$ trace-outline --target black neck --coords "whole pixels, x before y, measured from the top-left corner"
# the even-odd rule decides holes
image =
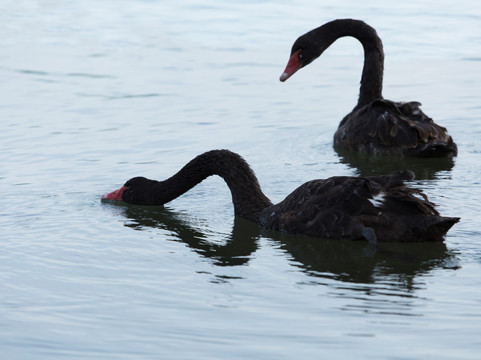
[[[159,183],[157,202],[164,204],[178,197],[211,175],[217,175],[223,178],[231,191],[235,215],[254,220],[256,219],[259,212],[272,204],[268,198],[263,194],[257,179],[254,173],[250,167],[241,156],[227,150],[214,150],[202,154],[193,159],[187,164],[177,173],[168,179]]]
[[[364,50],[364,64],[362,74],[359,99],[355,109],[359,108],[377,99],[382,99],[383,70],[384,60],[383,45],[374,28],[359,20],[347,19],[343,19],[330,22],[312,31],[316,37],[325,39],[323,51],[339,38],[347,36],[352,36],[360,41]]]

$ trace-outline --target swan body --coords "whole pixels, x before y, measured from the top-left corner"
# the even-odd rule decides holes
[[[372,243],[394,241],[414,242],[429,241],[442,241],[445,234],[459,219],[454,217],[441,217],[434,206],[421,191],[407,187],[403,182],[413,179],[413,172],[406,171],[391,175],[364,177],[355,177],[341,176],[309,181],[296,189],[281,202],[275,205],[265,196],[252,169],[242,157],[228,150],[214,150],[198,155],[173,176],[163,181],[159,181],[138,177],[129,180],[119,189],[102,196],[102,200],[111,200],[143,205],[163,205],[183,194],[209,176],[217,175],[223,178],[231,191],[235,215],[256,222],[265,228],[290,233],[325,238],[357,240],[366,240]]]
[[[352,19],[339,19],[327,23],[299,37],[293,45],[288,65],[279,80],[285,81],[297,71],[317,58],[335,41],[339,38],[347,36],[352,36],[360,41],[364,50],[364,63],[358,102],[350,114],[345,116],[334,136],[334,146],[377,155],[411,156],[416,157],[440,157],[457,155],[457,147],[445,128],[437,124],[421,110],[419,102],[396,102],[384,99],[382,95],[384,56],[382,43],[375,30],[364,22]]]

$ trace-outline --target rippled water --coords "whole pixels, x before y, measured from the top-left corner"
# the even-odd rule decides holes
[[[0,212],[0,351],[5,359],[87,358],[92,359],[206,358],[307,359],[320,358],[477,359],[481,350],[481,258],[479,204],[481,113],[481,7],[475,0],[447,4],[436,1],[407,1],[400,3],[339,1],[332,4],[303,1],[178,1],[167,4],[159,1],[7,1],[0,3],[0,66],[1,82],[0,183],[3,191]],[[228,189],[220,179],[211,178],[164,208],[127,207],[100,203],[100,194],[113,189],[135,174],[160,179],[172,174],[195,155],[212,148],[228,148],[243,155],[256,172],[266,194],[276,203],[307,179],[393,171],[402,166],[414,169],[418,177],[412,184],[424,189],[443,214],[463,218],[449,233],[444,244],[392,244],[375,253],[366,244],[303,238],[266,231],[247,221],[234,218]],[[425,112],[448,129],[460,148],[455,162],[410,160],[377,162],[350,154],[337,154],[332,147],[332,136],[340,120],[355,105],[362,62],[362,47],[353,39],[340,39],[322,57],[284,84],[278,81],[295,38],[331,19],[343,17],[362,18],[378,30],[386,52],[384,95],[391,100],[421,100]]]

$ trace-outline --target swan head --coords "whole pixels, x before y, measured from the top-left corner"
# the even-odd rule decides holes
[[[321,55],[331,43],[322,40],[324,39],[313,36],[312,31],[310,31],[297,39],[293,45],[288,63],[284,71],[280,77],[280,81],[284,82],[286,80],[299,70],[309,64]]]
[[[149,205],[151,204],[154,197],[155,185],[159,183],[158,181],[152,180],[142,177],[136,177],[129,180],[120,188],[109,193],[102,195],[101,200],[106,201],[122,201],[130,204]]]

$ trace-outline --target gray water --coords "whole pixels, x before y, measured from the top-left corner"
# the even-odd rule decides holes
[[[112,1],[100,0],[64,1],[5,0],[0,3],[0,183],[2,190],[0,213],[0,351],[3,359],[316,359],[324,358],[415,359],[480,359],[481,348],[481,235],[479,214],[481,163],[481,4],[477,1],[332,2],[296,1]],[[449,232],[444,244],[394,244],[374,252],[366,244],[305,238],[266,231],[243,219],[234,219],[229,190],[219,178],[210,178],[163,209],[102,204],[99,197],[137,174],[160,180],[172,174],[197,154],[215,148],[226,148],[239,153],[252,165],[266,194],[276,203],[305,181],[337,175],[365,175],[412,167],[418,177],[410,185],[424,189],[443,215],[463,218]],[[375,27],[383,40],[386,54],[384,96],[391,100],[421,101],[425,112],[447,128],[459,146],[459,155],[453,162],[421,161],[374,161],[333,151],[332,136],[343,116],[356,104],[362,61],[362,47],[355,39],[339,39],[323,56],[282,84],[278,79],[287,62],[292,43],[299,35],[334,18],[358,17]]]

